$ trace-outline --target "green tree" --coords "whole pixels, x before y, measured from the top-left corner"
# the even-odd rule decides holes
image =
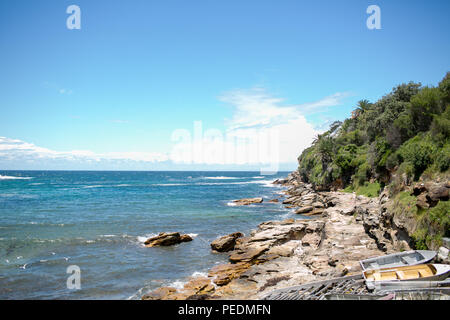
[[[441,91],[437,88],[433,88],[425,87],[416,95],[411,98],[411,109],[413,122],[415,127],[420,131],[427,131],[429,128],[433,119],[433,115],[442,113],[443,109],[441,100],[443,96]]]

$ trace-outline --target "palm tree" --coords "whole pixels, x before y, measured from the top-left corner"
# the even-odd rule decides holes
[[[368,100],[364,99],[365,100],[360,100],[358,103],[358,109],[362,110],[361,111],[361,113],[364,113],[369,110],[372,105]]]
[[[363,99],[365,100],[360,100],[357,105],[357,108],[353,111],[352,112],[352,117],[353,119],[358,117],[362,114],[369,110],[372,104],[367,100]]]

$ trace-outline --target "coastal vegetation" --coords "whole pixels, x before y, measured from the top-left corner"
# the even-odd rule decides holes
[[[351,117],[342,122],[336,121],[331,125],[329,130],[317,136],[311,147],[305,149],[298,159],[299,163],[298,171],[303,181],[310,183],[318,190],[338,189],[375,198],[385,189],[393,200],[393,210],[395,214],[409,215],[415,218],[416,225],[411,236],[417,248],[425,248],[438,245],[443,236],[450,236],[450,210],[448,201],[440,201],[424,206],[417,205],[418,195],[411,193],[412,185],[416,183],[448,181],[450,168],[450,71],[437,86],[423,86],[419,83],[411,82],[399,85],[389,93],[374,103],[364,100],[359,101]]]

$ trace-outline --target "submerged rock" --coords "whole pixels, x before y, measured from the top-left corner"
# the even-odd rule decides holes
[[[144,243],[146,247],[165,246],[169,246],[181,243],[182,242],[188,242],[193,240],[192,237],[186,234],[182,235],[180,233],[176,232],[171,233],[167,233],[162,232],[158,236],[152,237],[148,239]]]
[[[211,246],[212,250],[219,252],[227,252],[234,249],[236,242],[237,239],[244,236],[241,232],[236,232],[219,238],[215,240],[211,243]]]
[[[261,203],[263,202],[263,198],[259,197],[257,198],[248,198],[236,200],[233,200],[233,204],[234,203],[239,206],[246,205]]]

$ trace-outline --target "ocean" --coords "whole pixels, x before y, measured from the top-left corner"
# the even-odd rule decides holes
[[[284,177],[289,173],[283,172],[269,176],[262,176],[257,172],[151,172],[47,171],[0,171],[0,299],[139,299],[141,295],[161,286],[181,287],[189,277],[206,274],[209,269],[215,265],[227,262],[227,254],[211,253],[210,242],[220,236],[238,231],[247,233],[263,221],[284,219],[294,215],[280,203],[267,203],[269,199],[277,198],[282,188],[271,183],[276,178]],[[146,248],[142,243],[149,237],[159,233],[173,231],[187,233],[194,237],[194,241],[170,247]],[[72,265],[79,266],[81,289],[68,289],[67,281],[71,274],[66,271]],[[232,199],[263,197],[265,201],[261,204],[241,207],[232,205]]]

